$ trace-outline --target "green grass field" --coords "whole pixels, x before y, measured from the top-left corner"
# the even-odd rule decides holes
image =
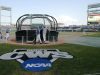
[[[0,55],[4,54],[5,53],[10,52],[17,48],[17,49],[20,48],[27,48],[31,49],[34,48],[51,48],[60,49],[61,51],[65,51],[70,53],[70,54],[74,56],[74,58],[72,59],[59,59],[54,62],[52,67],[49,71],[41,72],[33,72],[25,71],[22,67],[21,69],[20,63],[14,60],[10,61],[8,61],[0,60],[0,75],[81,75],[92,74],[90,75],[94,74],[93,75],[96,73],[100,73],[100,48],[85,46],[70,44],[55,45],[47,46],[22,46],[16,45],[4,44],[0,44]]]
[[[100,37],[100,32],[86,32],[86,35],[83,36],[92,37]]]

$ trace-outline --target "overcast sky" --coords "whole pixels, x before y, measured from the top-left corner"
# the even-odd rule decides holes
[[[100,0],[0,0],[0,6],[4,6],[11,7],[12,9],[12,22],[15,23],[16,23],[16,21],[18,18],[19,17],[24,14],[47,14],[55,17],[58,21],[58,22],[62,22],[66,24],[86,24],[87,18],[87,8],[88,4],[99,3],[100,3]]]

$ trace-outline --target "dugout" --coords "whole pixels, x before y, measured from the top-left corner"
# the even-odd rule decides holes
[[[57,32],[58,25],[57,20],[53,17],[49,15],[45,14],[24,14],[26,15],[21,15],[23,16],[19,17],[16,23],[16,30],[17,30],[15,34],[16,36],[16,41],[19,42],[23,42],[21,41],[25,42],[32,41],[36,41],[36,30],[38,26],[45,26],[47,28],[46,39],[48,41],[52,41],[50,42],[54,41],[58,41],[58,30]]]

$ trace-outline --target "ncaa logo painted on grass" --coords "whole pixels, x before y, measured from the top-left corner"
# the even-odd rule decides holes
[[[57,49],[15,49],[13,52],[7,53],[0,56],[0,59],[5,60],[16,60],[21,63],[22,67],[26,70],[31,71],[37,71],[35,72],[39,71],[43,71],[48,70],[52,67],[52,63],[59,58],[67,58],[65,59],[69,58],[67,59],[72,58],[73,58],[73,56],[66,52],[62,52]]]
[[[52,66],[52,64],[49,60],[41,58],[35,58],[27,60],[23,63],[22,62],[22,67],[26,69],[24,70],[33,71],[42,71],[49,70]]]

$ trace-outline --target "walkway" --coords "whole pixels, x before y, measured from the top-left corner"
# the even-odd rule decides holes
[[[100,37],[80,37],[84,34],[80,33],[82,34],[78,33],[80,34],[76,33],[78,34],[74,33],[76,34],[72,33],[74,34],[70,33],[72,34],[63,34],[59,37],[62,38],[64,38],[65,43],[79,44],[82,45],[91,46],[96,47],[100,47]]]

